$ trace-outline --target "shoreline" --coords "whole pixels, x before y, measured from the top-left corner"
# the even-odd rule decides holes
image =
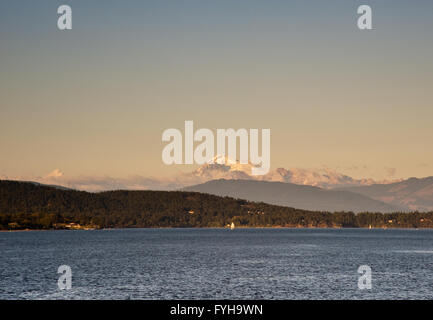
[[[420,228],[406,227],[391,227],[383,228],[379,227],[375,228],[361,227],[292,227],[275,226],[271,227],[237,227],[233,230],[230,230],[230,228],[224,227],[150,227],[128,228],[112,228],[90,229],[31,229],[9,230],[0,230],[0,233],[5,232],[5,233],[14,232],[30,232],[35,231],[39,232],[52,231],[105,231],[122,230],[147,229],[151,230],[166,229],[224,229],[234,231],[237,229],[312,229],[310,230],[318,229],[327,230],[325,229],[338,230],[349,229],[356,230],[416,230],[433,230],[433,227]]]

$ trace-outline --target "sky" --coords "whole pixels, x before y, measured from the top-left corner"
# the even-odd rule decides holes
[[[355,178],[372,178],[377,179],[433,176],[433,2],[429,0],[409,1],[394,0],[336,1],[177,0],[129,1],[74,0],[48,1],[0,1],[0,176],[29,178],[47,175],[57,169],[70,177],[87,176],[127,177],[131,175],[165,177],[195,169],[197,165],[166,166],[162,160],[162,132],[169,128],[183,129],[185,120],[193,120],[196,128],[271,128],[271,168],[331,168]],[[357,7],[362,4],[371,5],[373,12],[373,31],[357,29]],[[63,4],[71,5],[73,30],[57,30],[57,7]]]

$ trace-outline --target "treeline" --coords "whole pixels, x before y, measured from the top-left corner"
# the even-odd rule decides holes
[[[113,191],[97,193],[61,189],[27,182],[9,181],[0,181],[0,230],[69,228],[71,224],[100,228],[115,228],[186,227],[224,227],[233,222],[239,227],[333,227],[416,228],[433,228],[433,213],[395,213],[385,214],[379,213],[325,212],[309,211],[254,202],[193,192],[161,191]]]

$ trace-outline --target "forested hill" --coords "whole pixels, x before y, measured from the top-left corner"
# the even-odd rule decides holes
[[[95,193],[63,189],[26,182],[0,180],[0,230],[21,229],[64,229],[130,227],[223,227],[232,222],[239,227],[272,227],[276,226],[297,227],[367,227],[371,225],[375,227],[433,227],[433,213],[397,213],[393,214],[367,213],[354,214],[350,212],[333,213],[302,210],[211,195],[191,192],[165,191],[114,191]]]

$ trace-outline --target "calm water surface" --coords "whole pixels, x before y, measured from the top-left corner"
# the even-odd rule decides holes
[[[0,299],[433,299],[433,230],[281,229],[237,229],[232,231],[224,229],[124,229],[118,230],[83,231],[0,232]],[[69,265],[72,269],[72,290],[58,290],[57,282],[58,278],[57,269],[61,265]],[[373,273],[372,290],[358,290],[359,265],[370,265]]]

